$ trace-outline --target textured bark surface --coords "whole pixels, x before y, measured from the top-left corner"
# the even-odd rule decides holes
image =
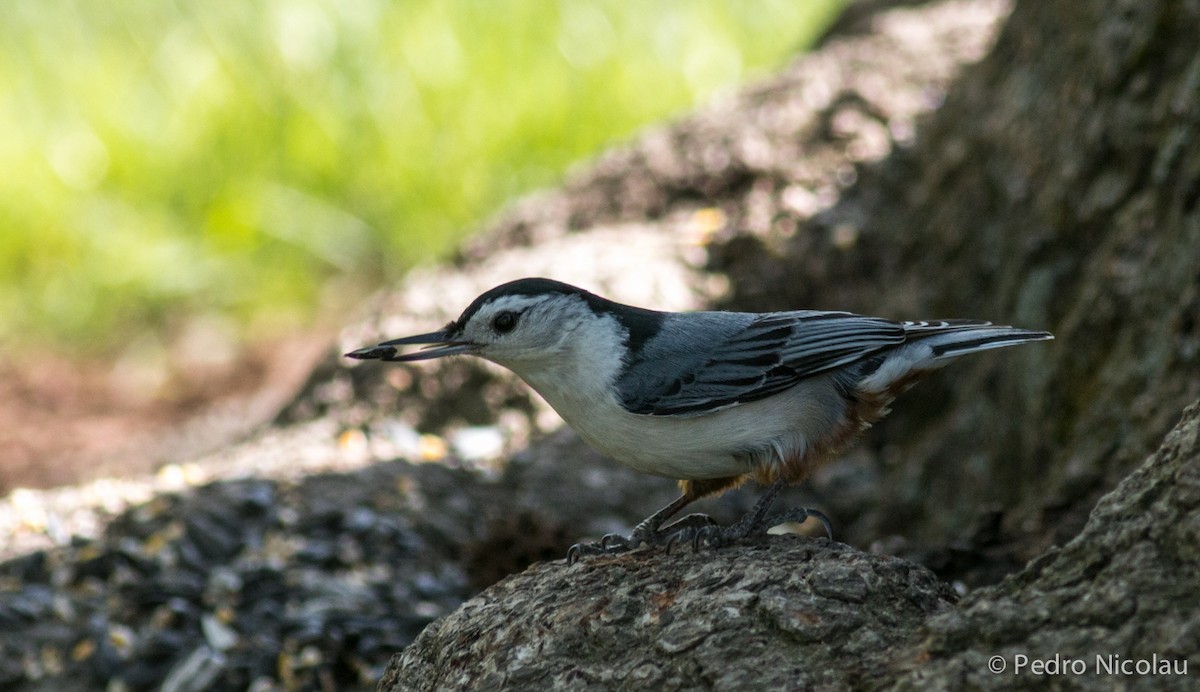
[[[1136,689],[1194,688],[1194,676],[1200,675],[1200,590],[1196,578],[1200,565],[1200,401],[1189,407],[1158,450],[1098,504],[1081,533],[1064,547],[1046,552],[1015,576],[998,585],[972,593],[957,608],[932,618],[925,628],[923,644],[897,660],[918,661],[900,681],[898,688],[912,690],[1006,687],[1015,681],[1028,685],[1056,681],[1108,689],[1116,681]],[[1059,658],[1083,661],[1084,674],[1073,673],[1081,664],[1071,664],[1067,674],[1041,676],[1015,670],[1018,655],[1047,662]],[[998,675],[989,670],[988,660],[1001,655],[1007,669]],[[1139,661],[1150,661],[1153,674],[1137,674]],[[1114,665],[1136,674],[1108,675]],[[1179,675],[1180,665],[1186,665],[1187,675]],[[1167,661],[1166,671],[1154,661]]]
[[[987,59],[963,73],[943,104],[917,131],[914,146],[860,172],[859,181],[830,208],[791,233],[734,253],[726,267],[734,279],[734,304],[764,308],[788,305],[831,305],[892,315],[982,317],[1050,329],[1058,341],[995,358],[981,358],[917,389],[868,440],[878,478],[864,512],[850,516],[854,538],[876,537],[901,522],[907,540],[942,546],[960,540],[978,552],[995,548],[999,564],[1019,564],[1076,534],[1099,495],[1113,487],[1159,442],[1186,404],[1200,395],[1200,55],[1194,47],[1200,3],[1193,0],[1018,3]],[[922,559],[943,562],[952,575],[953,551],[940,548]],[[964,535],[962,526],[990,527],[978,537]]]
[[[395,657],[381,690],[490,689],[788,689],[856,684],[880,672],[896,648],[912,641],[921,622],[931,615],[948,609],[955,595],[930,572],[905,560],[862,553],[842,544],[792,536],[766,539],[715,552],[646,553],[591,559],[569,567],[562,561],[540,564],[485,591],[450,616],[426,628],[411,647]]]
[[[655,551],[587,560],[580,564],[543,563],[499,583],[424,630],[413,645],[394,657],[379,687],[382,691],[466,689],[834,689],[863,688],[921,690],[1064,688],[1192,689],[1200,661],[1200,592],[1194,579],[1200,564],[1200,405],[1197,401],[1151,457],[1101,501],[1081,534],[1063,548],[1050,551],[997,586],[979,589],[955,606],[953,592],[929,571],[901,559],[871,555],[822,539],[776,536],[714,552],[667,554]],[[1060,672],[1035,672],[1027,661],[1055,662]],[[1075,672],[1073,660],[1083,661],[1083,673]]]

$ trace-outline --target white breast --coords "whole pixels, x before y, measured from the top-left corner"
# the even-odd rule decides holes
[[[743,475],[761,464],[777,465],[802,455],[808,446],[832,430],[844,414],[845,403],[827,378],[818,377],[805,381],[774,397],[727,408],[712,414],[688,417],[636,415],[626,411],[609,391],[588,391],[557,386],[559,380],[529,382],[582,438],[606,456],[642,472],[677,479],[695,480]]]

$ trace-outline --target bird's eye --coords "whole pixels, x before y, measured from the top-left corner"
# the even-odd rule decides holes
[[[518,319],[518,315],[510,311],[499,312],[493,319],[492,324],[493,329],[499,333],[506,333],[512,331],[516,326]]]

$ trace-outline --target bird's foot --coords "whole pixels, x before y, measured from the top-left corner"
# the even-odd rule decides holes
[[[584,556],[615,554],[631,550],[641,544],[644,539],[638,536],[636,530],[628,537],[619,534],[611,533],[603,536],[599,541],[573,544],[568,550],[566,558],[567,564],[572,565]]]
[[[576,543],[569,548],[566,559],[568,565],[573,564],[584,556],[614,554],[628,551],[640,545],[641,541],[636,532],[627,537],[619,534],[612,533],[604,535],[598,542]]]
[[[592,555],[608,555],[626,552],[644,545],[651,546],[667,545],[668,553],[672,544],[678,542],[677,537],[707,526],[716,526],[715,521],[709,516],[697,513],[686,516],[664,527],[658,528],[644,521],[635,527],[629,536],[614,533],[603,536],[599,541],[590,543],[579,543],[571,546],[567,555],[568,566],[582,557]]]
[[[811,517],[821,522],[829,539],[832,540],[832,526],[827,516],[820,511],[806,508],[794,508],[766,518],[752,511],[737,522],[728,526],[710,525],[697,527],[693,530],[679,533],[671,538],[672,543],[690,541],[694,551],[699,551],[701,546],[716,548],[722,547],[751,536],[765,535],[770,528],[784,523],[795,522],[802,522]]]

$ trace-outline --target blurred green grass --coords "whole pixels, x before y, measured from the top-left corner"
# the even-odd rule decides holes
[[[412,265],[444,254],[491,211],[521,192],[556,182],[566,165],[746,78],[753,70],[780,66],[833,19],[845,0],[600,2],[535,0],[488,2],[284,0],[248,3],[126,1],[5,0],[0,6],[0,338],[7,350],[49,349],[67,353],[116,354],[141,335],[177,339],[195,319],[220,321],[237,334],[272,334],[303,326],[316,314],[396,278]]]

